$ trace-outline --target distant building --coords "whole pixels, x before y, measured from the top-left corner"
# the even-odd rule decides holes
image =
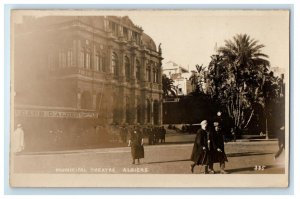
[[[181,96],[189,94],[191,91],[192,93],[192,88],[191,83],[189,79],[190,75],[189,70],[179,65],[172,61],[168,61],[167,63],[163,65],[163,74],[167,75],[166,76],[174,81],[173,85],[175,86],[177,93],[178,96]]]
[[[274,76],[281,77],[282,79],[282,75],[285,76],[287,71],[286,70],[285,68],[279,67],[270,67],[270,72],[271,70],[274,74]]]

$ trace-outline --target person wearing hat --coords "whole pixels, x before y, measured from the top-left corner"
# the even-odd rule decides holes
[[[137,162],[139,165],[141,157],[142,158],[144,158],[144,153],[143,138],[139,127],[138,126],[134,126],[133,131],[131,132],[129,141],[128,146],[132,147],[131,148],[132,162],[132,164],[135,164],[135,160],[137,159]]]
[[[128,129],[127,125],[128,127],[128,123],[124,123],[121,127],[120,134],[122,142],[122,143],[126,143],[127,141]]]
[[[200,124],[201,126],[197,133],[194,143],[191,159],[194,162],[190,167],[192,174],[194,171],[194,167],[197,165],[205,165],[205,169],[204,174],[210,173],[214,173],[214,171],[212,168],[213,164],[212,159],[213,152],[212,139],[212,133],[207,129],[208,125],[208,124],[207,120],[203,120]]]
[[[220,173],[222,174],[226,174],[229,173],[225,171],[225,161],[228,162],[227,156],[226,156],[224,148],[224,138],[223,133],[221,129],[220,124],[219,122],[214,122],[214,127],[213,144],[214,152],[212,158],[213,156],[213,162],[216,163],[220,163],[220,169],[221,169]]]
[[[23,128],[21,124],[18,124],[16,129],[13,134],[12,139],[12,149],[14,153],[15,151],[15,153],[23,151],[25,147],[24,137],[24,133]]]

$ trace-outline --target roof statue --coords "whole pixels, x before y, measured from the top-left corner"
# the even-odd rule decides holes
[[[158,47],[158,51],[161,55],[162,52],[161,45],[161,42]]]

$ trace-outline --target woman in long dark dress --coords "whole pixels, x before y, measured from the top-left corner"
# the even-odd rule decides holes
[[[140,162],[140,158],[144,158],[144,154],[143,139],[142,134],[139,128],[135,126],[133,130],[130,135],[129,143],[128,147],[129,145],[131,147],[132,163],[132,164],[136,164],[135,163],[136,158],[137,160],[138,165]]]

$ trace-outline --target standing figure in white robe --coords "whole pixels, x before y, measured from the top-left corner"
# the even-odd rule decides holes
[[[23,151],[25,147],[24,136],[24,132],[21,124],[19,124],[18,123],[17,128],[14,132],[12,138],[13,138],[12,141],[12,147],[14,153]]]

